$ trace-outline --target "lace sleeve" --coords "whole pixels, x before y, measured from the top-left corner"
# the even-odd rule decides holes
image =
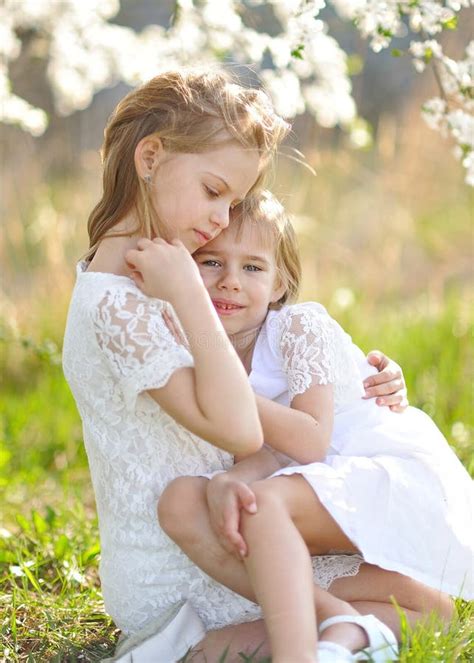
[[[182,367],[193,365],[193,358],[187,349],[176,341],[163,319],[162,314],[167,304],[159,300],[150,299],[141,294],[130,291],[108,291],[95,310],[93,320],[98,345],[105,356],[108,364],[121,389],[127,408],[134,410],[138,395],[145,390],[162,387],[166,384],[173,372]]]
[[[336,379],[335,360],[335,346],[334,331],[332,327],[332,320],[323,307],[317,304],[307,305],[292,306],[285,314],[282,323],[282,333],[280,339],[280,346],[283,359],[283,369],[287,376],[289,393],[291,401],[296,395],[306,392],[313,385],[334,384]]]

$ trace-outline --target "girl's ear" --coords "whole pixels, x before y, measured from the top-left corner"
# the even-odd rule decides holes
[[[163,144],[160,138],[155,136],[145,136],[137,145],[134,156],[135,165],[138,176],[143,179],[154,177],[153,176],[164,155],[164,149]]]
[[[278,302],[285,293],[287,289],[286,285],[282,283],[280,279],[278,277],[274,288],[272,293],[271,304]]]

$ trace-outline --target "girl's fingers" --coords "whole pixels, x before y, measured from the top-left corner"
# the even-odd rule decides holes
[[[247,547],[245,541],[242,536],[238,530],[234,530],[227,535],[227,540],[231,543],[234,553],[236,550],[240,557],[244,557],[247,553]]]
[[[404,382],[400,379],[392,379],[391,381],[376,385],[375,387],[366,388],[365,393],[365,398],[378,397],[382,397],[390,395],[401,395],[404,390],[405,386]]]
[[[135,249],[129,249],[125,254],[125,260],[128,266],[133,269],[136,265],[136,259],[138,258],[139,252]]]
[[[245,484],[241,484],[239,487],[238,492],[241,507],[245,509],[248,513],[253,514],[257,512],[257,507],[255,495],[251,489]]]
[[[374,350],[369,352],[367,356],[367,360],[371,365],[376,366],[379,370],[383,370],[388,364],[388,359],[385,354],[378,350]]]
[[[140,272],[136,271],[132,271],[130,275],[130,277],[135,283],[139,288],[143,288],[144,282],[144,281]]]
[[[401,391],[381,397],[376,398],[377,405],[386,406],[399,406],[407,400],[405,394]]]
[[[140,238],[137,242],[137,249],[141,251],[145,249],[150,246],[152,246],[154,242],[157,242],[157,240],[153,241],[147,238]]]
[[[238,508],[237,509],[236,505],[232,508],[226,508],[224,515],[224,525],[222,531],[227,540],[233,544],[235,540],[237,540],[239,536],[239,532],[240,516]]]
[[[401,403],[398,405],[394,405],[390,406],[390,410],[397,413],[402,413],[406,410],[409,405],[409,403],[407,399],[402,399]]]
[[[399,368],[394,366],[392,369],[392,367],[383,369],[382,371],[374,375],[372,375],[364,379],[363,383],[365,388],[375,386],[390,382],[394,380],[399,380],[403,377]]]
[[[145,259],[144,249],[129,249],[125,254],[125,261],[129,267],[133,270],[134,268],[138,268],[144,266],[146,258]]]

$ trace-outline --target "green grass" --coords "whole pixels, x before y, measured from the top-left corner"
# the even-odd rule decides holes
[[[0,342],[0,370],[4,378],[0,390],[0,496],[4,516],[0,533],[0,617],[1,637],[0,660],[14,663],[22,661],[93,662],[111,654],[118,632],[103,610],[97,571],[99,551],[96,515],[78,415],[58,364],[58,340],[49,342],[39,321],[34,340],[25,341],[20,335],[4,333]],[[469,470],[474,472],[472,435],[473,415],[471,388],[473,364],[471,345],[472,315],[460,297],[452,298],[436,308],[419,302],[374,312],[366,303],[356,301],[352,308],[334,313],[364,349],[379,347],[388,352],[403,365],[409,388],[410,401],[431,413]],[[413,663],[470,661],[474,659],[474,605],[457,601],[458,613],[447,631],[434,622],[412,631],[405,625],[400,661]]]
[[[97,575],[97,558],[99,551],[96,520],[77,502],[73,511],[66,508],[57,511],[47,504],[41,511],[33,510],[27,515],[17,514],[17,525],[13,536],[4,529],[0,543],[0,559],[5,572],[2,578],[2,647],[6,661],[94,661],[113,651],[116,632],[109,618],[104,614]]]

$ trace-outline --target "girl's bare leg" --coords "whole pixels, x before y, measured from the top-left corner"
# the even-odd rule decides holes
[[[319,622],[336,615],[358,615],[357,611],[347,603],[314,586],[310,554],[321,554],[329,549],[357,551],[353,545],[317,498],[309,484],[300,476],[281,477],[255,482],[251,487],[256,497],[258,508],[256,514],[241,513],[241,531],[248,547],[248,554],[243,560],[259,604],[262,608],[275,663],[288,663],[296,661],[316,661],[317,633],[315,603]],[[365,633],[360,627],[351,623],[343,623],[326,630],[324,637],[353,650],[361,649],[368,644]]]
[[[210,525],[205,494],[207,479],[185,477],[172,482],[165,492],[160,503],[160,521],[165,530],[197,565],[218,581],[251,600],[255,598],[247,573],[241,561],[226,551],[220,543]],[[399,634],[399,614],[393,606],[392,598],[405,613],[412,626],[431,611],[435,611],[447,621],[452,616],[452,603],[448,597],[404,576],[363,563],[357,576],[337,579],[331,586],[331,594],[344,601],[351,602],[361,614],[374,614],[387,624],[395,633]],[[229,656],[235,644],[235,652],[246,650],[247,643],[251,649],[264,641],[265,632],[261,622],[255,622],[250,625],[242,625],[210,633],[201,644],[207,656],[212,654],[214,645],[222,650],[222,638],[226,646],[232,640]],[[249,626],[250,632],[245,631]]]
[[[362,614],[374,614],[390,628],[400,640],[400,617],[399,612],[395,607],[394,603],[404,612],[411,627],[433,615],[446,623],[452,619],[455,610],[453,601],[450,596],[396,572],[386,570],[379,567],[365,563],[361,565],[357,575],[349,578],[338,578],[331,584],[330,589],[331,594],[350,603]]]
[[[255,592],[256,598],[262,609],[271,646],[273,663],[289,663],[293,661],[313,663],[316,659],[317,631],[312,568],[307,546],[290,518],[285,518],[277,496],[265,495],[264,499],[257,493],[258,512],[255,517],[247,518],[242,514],[241,532],[248,546],[248,555],[244,560],[244,564]],[[287,571],[291,564],[291,574]]]

